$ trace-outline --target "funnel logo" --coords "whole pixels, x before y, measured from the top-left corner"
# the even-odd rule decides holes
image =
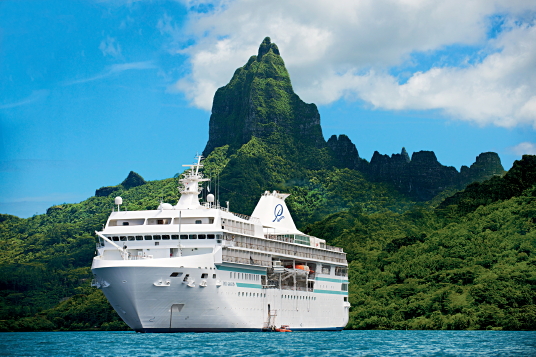
[[[274,211],[274,215],[275,217],[273,221],[271,222],[279,222],[284,218],[283,213],[284,210],[282,205],[280,204],[279,204],[275,206]]]

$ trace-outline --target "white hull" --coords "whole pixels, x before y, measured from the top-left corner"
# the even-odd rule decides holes
[[[94,266],[93,271],[105,295],[122,319],[134,330],[140,332],[169,332],[192,331],[200,332],[219,331],[261,331],[268,321],[268,304],[271,311],[271,325],[288,325],[291,330],[342,330],[348,321],[348,306],[344,306],[343,295],[323,292],[261,288],[260,279],[253,281],[246,279],[230,279],[230,271],[255,271],[247,268],[224,266],[219,267],[228,270],[212,269],[186,268],[133,266],[125,267],[105,267],[99,268]],[[182,280],[186,273],[195,278],[195,282],[192,287]],[[174,272],[182,272],[181,276],[169,277]],[[207,279],[199,279],[203,273],[209,274]],[[200,286],[201,280],[206,280],[206,287]],[[176,265],[180,266],[180,257]],[[259,274],[248,274],[254,276]]]

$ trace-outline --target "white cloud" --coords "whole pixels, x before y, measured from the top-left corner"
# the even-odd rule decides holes
[[[93,81],[103,79],[122,72],[132,70],[141,70],[152,69],[156,68],[152,61],[143,61],[141,62],[135,62],[116,64],[107,67],[103,72],[92,77],[75,80],[63,83],[66,85],[70,85],[84,83]]]
[[[16,102],[8,103],[4,104],[0,104],[0,109],[7,109],[21,106],[30,104],[36,102],[45,98],[49,95],[49,91],[47,90],[34,90],[31,95],[23,99]]]
[[[536,143],[527,142],[523,142],[511,148],[511,150],[514,154],[519,155],[519,156],[528,154],[529,155],[536,155]]]
[[[115,58],[120,58],[122,57],[121,50],[121,46],[117,43],[116,42],[115,38],[113,38],[109,36],[104,40],[102,40],[99,46],[99,48],[103,54],[105,56],[109,56],[108,55]]]
[[[521,124],[536,125],[536,34],[533,26],[536,12],[536,1],[477,0],[468,2],[464,0],[435,1],[405,0],[351,0],[332,2],[320,0],[298,1],[275,0],[271,1],[237,0],[217,2],[210,13],[193,13],[185,33],[195,40],[195,44],[179,51],[190,55],[192,70],[190,77],[179,80],[175,88],[184,92],[196,106],[209,110],[215,90],[227,83],[236,68],[245,64],[250,55],[255,54],[260,43],[265,36],[270,36],[280,49],[289,71],[296,91],[305,101],[320,104],[328,104],[341,98],[365,100],[377,108],[398,110],[419,109],[438,109],[453,117],[478,123],[509,127]],[[410,78],[404,85],[389,73],[390,68],[407,66],[413,53],[433,53],[453,45],[481,48],[483,61],[469,66],[464,60],[460,65],[443,66],[416,72],[417,66],[409,66]],[[497,14],[505,17],[507,24],[497,38],[489,40],[490,17]],[[176,32],[167,16],[159,25],[162,31]]]

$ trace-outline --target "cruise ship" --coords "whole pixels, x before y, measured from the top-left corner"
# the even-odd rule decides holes
[[[121,210],[122,198],[115,198],[116,207],[110,215],[103,230],[96,233],[99,239],[91,270],[94,276],[92,285],[100,289],[125,323],[137,332],[212,332],[241,331],[306,330],[342,330],[348,322],[349,312],[347,262],[343,249],[326,245],[325,240],[305,234],[297,229],[285,203],[289,195],[277,192],[264,192],[251,216],[230,212],[228,204],[222,208],[213,194],[205,194],[205,199],[200,203],[201,183],[210,179],[203,178],[201,157],[197,157],[196,164],[182,166],[190,167],[180,177],[179,191],[181,195],[177,204],[161,203],[156,210],[134,211]]]

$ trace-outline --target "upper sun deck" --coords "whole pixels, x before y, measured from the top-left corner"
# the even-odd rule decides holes
[[[259,236],[263,234],[259,219],[231,212],[224,208],[216,207],[214,208],[182,209],[167,209],[136,211],[120,211],[112,212],[105,227],[101,233],[106,234],[151,233],[165,232],[193,232],[216,231],[227,231]]]
[[[237,244],[245,239],[277,241],[284,245],[291,244],[303,245],[315,249],[324,249],[344,254],[340,248],[326,246],[325,240],[304,234],[296,228],[291,215],[284,201],[289,195],[275,191],[271,192],[267,191],[262,195],[251,217],[229,211],[229,206],[221,207],[212,194],[206,195],[206,202],[202,203],[198,199],[202,189],[199,184],[203,181],[209,181],[198,171],[202,166],[200,156],[196,165],[187,165],[191,168],[181,177],[179,188],[181,195],[179,200],[175,206],[168,203],[161,203],[157,210],[121,211],[122,198],[116,197],[117,210],[111,213],[105,226],[101,232],[96,232],[101,238],[113,245],[112,241],[135,241],[139,245],[148,240],[168,240],[197,239],[198,235],[215,237],[225,235],[234,240],[236,235]],[[193,241],[187,244],[198,244]]]

